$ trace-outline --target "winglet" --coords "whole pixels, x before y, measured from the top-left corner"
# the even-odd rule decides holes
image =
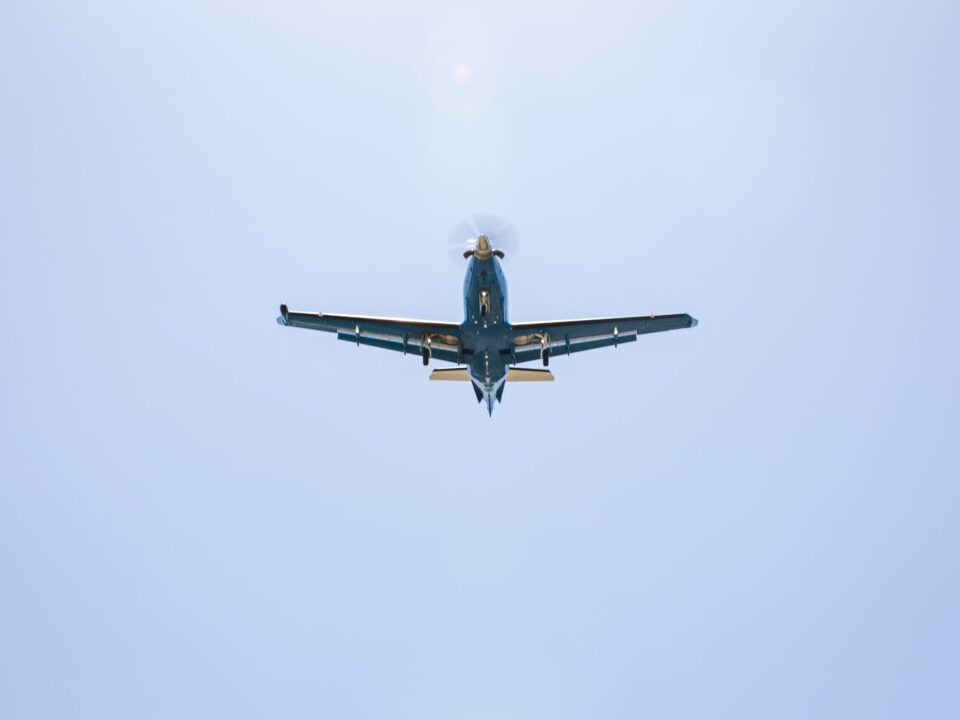
[[[280,311],[281,315],[277,319],[277,324],[284,326],[287,324],[288,310],[287,306],[284,304],[280,304]]]
[[[699,322],[697,319],[691,316],[691,320],[692,322],[690,327],[694,327],[698,326]]]

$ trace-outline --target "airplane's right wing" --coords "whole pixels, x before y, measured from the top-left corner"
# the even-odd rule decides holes
[[[296,327],[336,333],[339,340],[421,356],[425,365],[432,358],[456,363],[463,359],[460,344],[460,326],[456,323],[369,316],[290,311],[285,304],[280,307],[279,325]]]
[[[513,344],[512,363],[521,363],[539,359],[547,360],[550,355],[562,355],[636,341],[637,335],[693,327],[699,322],[689,314],[673,314],[627,317],[619,317],[512,324]]]

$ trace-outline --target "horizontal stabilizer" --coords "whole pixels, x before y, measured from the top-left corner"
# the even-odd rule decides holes
[[[456,367],[452,368],[446,368],[434,369],[431,374],[429,380],[435,380],[460,381],[470,381],[468,370],[466,367]]]
[[[509,370],[507,377],[507,382],[524,381],[553,381],[555,379],[550,370],[540,369],[532,369],[512,367]]]

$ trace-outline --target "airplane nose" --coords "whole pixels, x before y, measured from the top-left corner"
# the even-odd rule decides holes
[[[489,259],[492,253],[490,244],[487,238],[483,233],[477,237],[477,244],[475,252],[475,256],[479,259]]]

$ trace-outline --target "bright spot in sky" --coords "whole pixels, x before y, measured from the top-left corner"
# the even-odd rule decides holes
[[[459,84],[465,84],[470,80],[472,73],[471,67],[465,63],[458,63],[454,70],[454,77]]]

